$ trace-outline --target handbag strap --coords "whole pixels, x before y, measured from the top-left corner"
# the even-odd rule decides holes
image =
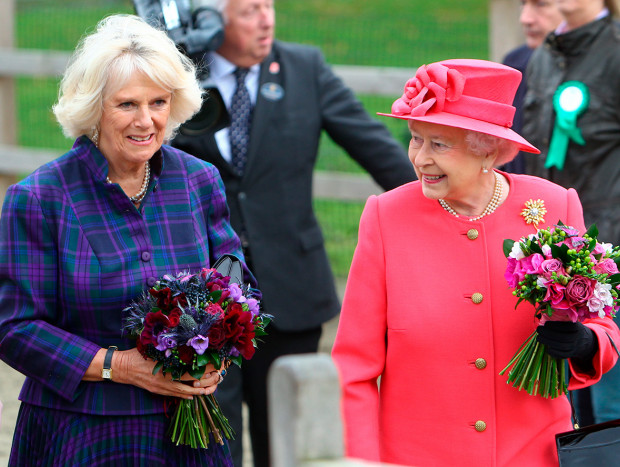
[[[572,391],[568,391],[568,397],[570,404],[572,417],[574,421],[574,425],[575,429],[579,429],[579,423],[576,412],[574,407],[573,400]],[[620,357],[620,352],[617,347],[614,341],[611,337],[607,331],[605,331],[606,334],[612,346],[618,355],[619,359]]]

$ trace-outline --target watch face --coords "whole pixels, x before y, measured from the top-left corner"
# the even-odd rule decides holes
[[[107,379],[111,379],[111,369],[102,369],[102,378]]]

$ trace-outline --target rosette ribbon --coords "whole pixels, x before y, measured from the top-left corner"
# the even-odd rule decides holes
[[[556,116],[551,142],[545,164],[545,168],[557,167],[558,170],[563,170],[565,162],[569,141],[571,140],[580,145],[584,145],[585,141],[577,124],[577,119],[588,107],[590,98],[588,89],[583,82],[575,81],[568,81],[559,86],[554,95],[553,103]]]
[[[410,115],[414,117],[424,116],[428,111],[442,112],[446,101],[452,102],[461,99],[466,78],[458,71],[437,63],[429,65],[424,65],[418,68],[414,77],[406,83],[403,95],[395,101],[392,107],[392,114],[402,116]]]

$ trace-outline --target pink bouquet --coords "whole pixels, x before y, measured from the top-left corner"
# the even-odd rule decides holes
[[[504,252],[508,259],[505,277],[510,287],[514,289],[513,294],[518,297],[517,306],[524,300],[534,305],[540,325],[550,320],[580,322],[590,318],[614,317],[620,305],[618,296],[620,252],[617,247],[597,241],[598,231],[594,224],[582,237],[575,228],[561,224],[542,230],[518,241],[508,239],[504,241]],[[554,398],[567,392],[564,360],[547,355],[544,344],[537,343],[535,330],[519,349],[509,363],[499,374],[503,375],[509,369],[508,382],[520,390],[525,389],[528,394]]]

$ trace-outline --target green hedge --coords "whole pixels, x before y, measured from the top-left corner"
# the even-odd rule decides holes
[[[279,39],[319,45],[331,64],[341,64],[414,68],[424,63],[450,58],[488,58],[487,0],[382,0],[276,0],[277,18],[276,35]],[[109,14],[133,12],[132,1],[126,0],[17,0],[16,32],[18,48],[73,50],[80,37],[92,29],[100,19]],[[58,79],[22,77],[18,79],[17,93],[19,145],[65,150],[72,144],[62,134],[50,110],[57,96]],[[325,233],[330,260],[338,277],[346,277],[356,240],[358,220],[364,203],[349,203],[330,200],[316,200],[315,207]],[[323,135],[317,166],[319,170],[358,172],[362,169],[353,162],[327,137]],[[389,110],[394,97],[359,96],[369,113]],[[405,147],[407,143],[406,129],[399,120],[382,119],[395,136]]]

